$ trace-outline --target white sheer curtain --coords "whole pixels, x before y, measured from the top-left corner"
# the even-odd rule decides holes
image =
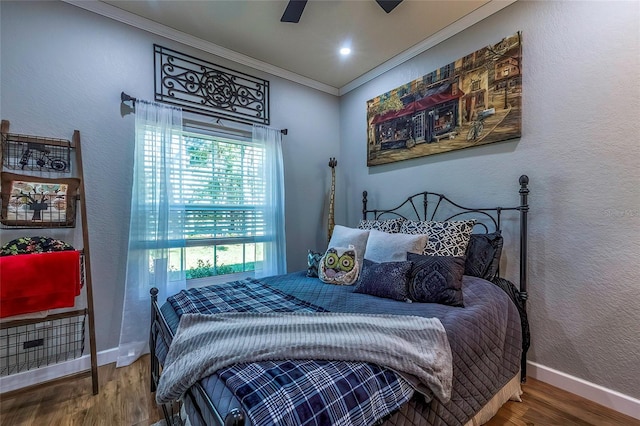
[[[183,223],[184,207],[181,191],[180,161],[184,161],[182,137],[182,109],[140,100],[135,101],[135,142],[134,169],[125,292],[117,367],[128,365],[148,351],[150,316],[150,299],[149,290],[153,287],[159,288],[159,302],[186,287],[184,272],[179,262],[172,267],[169,257],[171,247],[177,248],[184,247]]]
[[[260,125],[253,125],[252,139],[256,143],[263,145],[265,149],[264,175],[266,186],[265,220],[266,224],[265,234],[266,238],[264,245],[264,262],[260,265],[256,265],[255,277],[261,277],[282,274],[286,273],[285,203],[284,198],[284,172],[282,152],[282,134],[279,130]]]

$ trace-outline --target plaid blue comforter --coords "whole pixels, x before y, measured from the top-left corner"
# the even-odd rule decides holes
[[[247,415],[255,425],[370,425],[394,412],[410,399],[415,391],[409,383],[393,371],[369,363],[336,361],[309,360],[305,361],[271,361],[237,364],[219,371],[219,376],[242,403]],[[187,313],[258,312],[327,312],[325,309],[268,286],[253,278],[230,283],[182,291],[167,300],[179,316]]]
[[[270,287],[255,279],[248,278],[243,280],[204,287],[183,290],[167,299],[178,316],[191,313],[213,314],[225,312],[290,312],[294,311],[311,312],[328,312],[323,308],[299,299],[280,290]]]

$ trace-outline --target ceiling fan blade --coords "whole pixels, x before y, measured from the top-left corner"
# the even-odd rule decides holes
[[[404,0],[375,0],[386,13],[389,13],[403,1]]]
[[[285,22],[298,23],[300,19],[307,2],[307,0],[290,0],[286,7],[281,19],[281,22]]]

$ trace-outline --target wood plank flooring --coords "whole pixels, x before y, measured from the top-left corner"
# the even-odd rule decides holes
[[[147,355],[128,367],[116,369],[114,363],[99,368],[100,394],[94,397],[91,392],[91,379],[88,377],[40,387],[27,391],[0,397],[0,425],[5,426],[77,426],[147,426],[160,420],[162,415],[149,391],[149,359]],[[524,386],[523,403],[508,402],[487,425],[492,426],[506,425],[523,426],[571,425],[594,426],[622,425],[627,426],[640,426],[639,421],[539,381],[530,378]]]
[[[162,418],[161,410],[157,409],[154,399],[149,390],[149,356],[147,355],[126,368],[116,368],[114,363],[99,367],[99,393],[96,397],[92,393],[91,378],[87,377],[40,387],[23,393],[11,394],[9,398],[0,397],[0,425],[5,426],[103,426],[147,426],[158,421]]]
[[[491,426],[509,425],[520,426],[557,425],[562,426],[566,425],[595,426],[640,426],[640,421],[578,396],[529,377],[523,387],[522,403],[516,402],[507,402],[486,425]]]

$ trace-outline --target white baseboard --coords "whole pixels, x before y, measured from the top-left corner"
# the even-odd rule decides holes
[[[534,362],[528,361],[528,366],[527,375],[534,378],[602,405],[624,414],[640,420],[640,400],[621,393],[587,381],[570,375]]]
[[[91,366],[90,355],[85,355],[79,358],[61,363],[43,367],[18,373],[8,376],[0,377],[0,393],[4,393],[48,381],[56,379],[83,371],[90,370]],[[113,348],[97,353],[97,362],[99,366],[116,362],[118,352],[118,348]]]
[[[621,393],[587,381],[531,361],[527,361],[528,368],[527,372],[529,376],[590,400],[619,412],[640,420],[640,400],[631,397]],[[82,371],[90,369],[90,358],[88,354],[77,359],[57,364],[15,374],[10,376],[0,377],[0,393],[7,392],[62,377]],[[99,366],[116,362],[118,353],[118,347],[96,353]]]

